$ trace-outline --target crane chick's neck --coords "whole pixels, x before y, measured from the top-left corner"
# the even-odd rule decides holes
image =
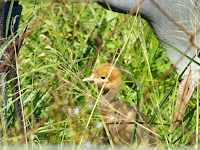
[[[119,92],[120,88],[120,86],[116,87],[115,87],[108,89],[104,89],[103,97],[108,101],[110,101],[114,99],[115,99]]]

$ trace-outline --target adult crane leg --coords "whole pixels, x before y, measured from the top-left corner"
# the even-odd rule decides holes
[[[11,79],[10,83],[12,90],[12,98],[15,102],[14,103],[14,108],[16,120],[18,123],[19,128],[19,132],[20,134],[24,134],[25,129],[25,125],[23,116],[22,109],[23,106],[21,101],[20,96],[19,89],[20,91],[19,84],[21,83],[18,83],[17,75],[16,64],[15,54],[13,54],[10,60],[11,64],[11,66],[9,66],[9,79]],[[13,50],[14,52],[14,49]]]
[[[2,110],[7,104],[7,93],[6,78],[7,72],[5,68],[5,67],[0,70],[0,96],[1,106],[0,106]],[[1,125],[1,129],[3,130],[0,131],[1,136],[6,133],[7,125],[7,111],[8,110],[4,109],[2,114],[0,118]],[[3,30],[4,12],[5,1],[4,3],[4,1],[0,1],[0,38],[3,38],[4,33]],[[2,52],[0,56],[0,60],[2,63],[3,57]],[[0,48],[3,44],[3,42],[1,39],[0,42]]]
[[[16,120],[18,123],[19,130],[19,134],[24,134],[25,129],[25,125],[22,110],[22,103],[20,99],[20,95],[19,86],[17,75],[16,62],[15,55],[18,48],[17,45],[16,46],[9,46],[11,47],[7,49],[8,53],[8,55],[5,55],[9,58],[8,73],[9,77],[11,80],[10,82],[12,90],[12,96],[14,103],[14,108]],[[21,14],[22,8],[21,4],[20,6],[18,0],[12,1],[8,0],[6,4],[5,3],[4,20],[4,30],[5,29],[7,21],[9,23],[8,32],[5,33],[6,38],[7,37],[11,35],[15,36],[14,35],[14,33],[17,31]],[[10,9],[11,8],[12,8],[11,14],[11,18],[8,18],[8,13]],[[15,41],[14,40],[13,45],[15,44]],[[13,7],[11,7],[9,6],[13,5]],[[12,21],[15,20],[14,22]],[[14,39],[16,40],[18,39]],[[11,20],[8,20],[9,19]]]

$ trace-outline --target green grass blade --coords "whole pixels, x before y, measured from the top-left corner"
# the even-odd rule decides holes
[[[9,26],[12,12],[14,1],[15,0],[12,0],[10,4],[10,5],[9,11],[7,16],[6,25],[5,36],[7,39],[8,34]]]
[[[163,105],[167,100],[167,99],[173,90],[176,84],[174,84],[168,91],[164,96],[163,98],[159,104],[159,108],[161,108]],[[157,114],[158,108],[157,108],[155,112],[151,118],[148,124],[148,125],[152,125],[151,124],[155,118]]]
[[[137,124],[134,124],[133,131],[131,137],[130,146],[133,145],[133,144],[135,140],[137,127]],[[139,89],[138,87],[137,94],[137,106],[139,106]],[[136,116],[136,120],[134,121],[138,122],[138,121],[139,116],[137,112]]]

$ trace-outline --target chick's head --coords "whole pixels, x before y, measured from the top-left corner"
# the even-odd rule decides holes
[[[113,88],[117,88],[120,87],[121,83],[121,73],[115,66],[112,70],[113,65],[110,63],[104,63],[102,64],[98,67],[96,69],[93,74],[89,77],[82,80],[85,81],[92,82],[96,84],[100,87],[102,87],[105,83],[104,90],[109,90]]]

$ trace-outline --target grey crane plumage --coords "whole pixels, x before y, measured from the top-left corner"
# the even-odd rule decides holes
[[[190,99],[198,81],[198,73],[200,69],[200,65],[196,65],[200,62],[198,55],[198,49],[199,45],[198,41],[200,40],[200,33],[196,32],[200,27],[200,13],[199,9],[200,1],[196,0],[146,0],[142,1],[136,0],[106,0],[98,3],[106,8],[110,8],[115,11],[122,13],[128,13],[135,8],[138,7],[138,12],[149,24],[152,28],[160,43],[165,50],[167,55],[171,62],[175,65],[177,73],[180,75],[184,70],[184,74],[182,76],[182,80],[179,84],[179,88],[177,96],[177,100],[176,104],[173,118],[172,122],[173,124],[172,128],[172,132],[177,128],[179,124],[182,119]],[[183,52],[186,56],[182,57]],[[189,63],[189,68],[185,69],[188,65]]]

